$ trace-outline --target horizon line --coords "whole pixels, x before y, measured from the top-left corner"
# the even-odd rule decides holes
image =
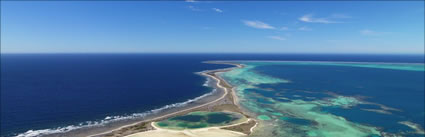
[[[301,55],[302,54],[310,54],[323,55],[327,54],[342,55],[420,55],[425,56],[425,53],[302,53],[296,52],[298,53],[278,52],[0,52],[0,56],[2,54],[275,54],[273,55],[280,54],[293,54],[291,55],[297,54]]]

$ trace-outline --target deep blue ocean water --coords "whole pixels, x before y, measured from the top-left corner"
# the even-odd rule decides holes
[[[367,62],[395,62],[424,63],[424,55],[323,55],[291,54],[285,55],[275,54],[155,54],[1,54],[1,136],[6,136],[33,130],[59,127],[89,121],[101,120],[108,116],[115,116],[143,112],[162,107],[166,105],[185,101],[202,95],[212,90],[204,86],[205,78],[194,73],[200,71],[228,67],[227,65],[205,64],[201,61],[218,60],[276,60],[319,61],[344,61]],[[397,104],[386,99],[376,100],[381,103],[392,103],[396,105],[408,106],[412,104]],[[325,85],[318,84],[310,88],[320,88]],[[392,77],[402,77],[410,80],[407,75]],[[360,81],[357,85],[368,86]],[[344,91],[334,87],[333,91]],[[325,71],[328,68],[316,68]],[[400,95],[400,99],[407,99]],[[362,71],[361,68],[353,71]],[[398,96],[395,93],[389,95]]]

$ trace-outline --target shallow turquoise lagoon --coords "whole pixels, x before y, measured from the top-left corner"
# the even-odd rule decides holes
[[[257,115],[257,119],[272,123],[273,127],[272,131],[275,136],[342,136],[349,137],[399,135],[404,136],[424,136],[424,64],[392,63],[367,63],[345,62],[283,62],[239,61],[246,67],[232,70],[221,75],[235,87],[242,106]]]
[[[215,126],[220,126],[237,123],[238,122],[244,118],[246,118],[242,115],[237,113],[229,112],[215,112],[195,111],[197,112],[192,112],[185,115],[177,116],[157,122],[156,125],[163,128],[174,129],[178,130],[189,129],[195,129],[208,127]]]

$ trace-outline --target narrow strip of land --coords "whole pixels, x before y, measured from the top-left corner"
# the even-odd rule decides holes
[[[89,136],[89,137],[106,136],[115,137],[119,137],[131,135],[136,133],[145,132],[151,132],[154,130],[158,130],[159,128],[151,125],[153,122],[158,121],[175,116],[182,115],[195,111],[228,111],[240,113],[248,117],[239,107],[237,102],[237,98],[231,85],[227,83],[224,79],[219,76],[219,72],[220,73],[226,72],[236,68],[240,68],[244,67],[243,65],[230,63],[212,62],[206,62],[209,63],[226,64],[235,65],[236,67],[221,69],[205,71],[200,73],[202,75],[214,79],[216,82],[216,88],[222,89],[223,92],[221,96],[214,100],[203,104],[181,110],[170,113],[147,120],[128,125],[123,126],[111,131],[101,133]],[[251,119],[246,122],[248,123],[241,123],[236,125],[232,125],[221,127],[209,128],[207,129],[212,131],[215,130],[221,135],[223,132],[221,130],[231,131],[232,135],[236,134],[240,136],[249,134],[253,132],[253,128],[256,126],[257,122]],[[227,132],[224,134],[228,134]]]

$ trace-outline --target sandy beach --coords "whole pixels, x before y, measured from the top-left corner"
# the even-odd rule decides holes
[[[149,131],[132,134],[124,137],[171,137],[169,136],[178,137],[235,137],[246,136],[247,134],[235,131],[229,130],[224,129],[230,127],[238,126],[242,124],[246,124],[255,120],[251,119],[246,119],[246,121],[240,123],[229,125],[217,127],[212,127],[197,129],[176,130],[173,130],[161,128],[156,126],[154,121],[150,125],[155,129]],[[250,130],[252,130],[253,126]]]

